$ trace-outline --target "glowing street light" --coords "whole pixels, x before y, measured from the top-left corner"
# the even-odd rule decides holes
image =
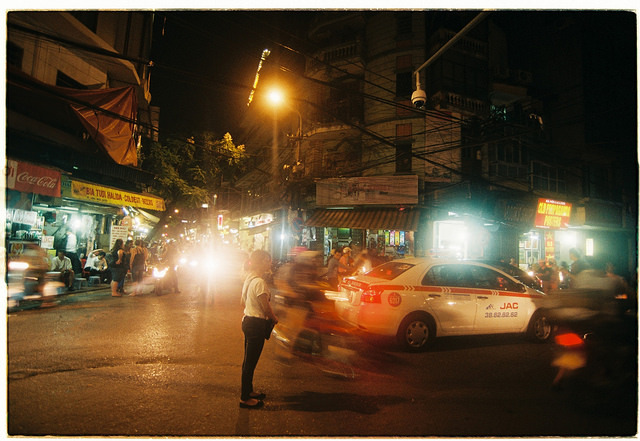
[[[300,148],[302,136],[302,117],[300,112],[289,104],[286,104],[287,107],[298,115],[298,128],[296,136],[296,164],[300,163],[299,162],[300,156]],[[285,101],[285,97],[283,92],[280,89],[274,88],[268,92],[267,97],[271,104],[277,107],[281,106]]]

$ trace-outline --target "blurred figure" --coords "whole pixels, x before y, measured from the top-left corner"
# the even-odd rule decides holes
[[[142,240],[139,239],[135,241],[135,246],[131,249],[130,258],[130,270],[132,275],[133,289],[131,296],[140,295],[143,293],[143,286],[146,264],[148,257],[148,253],[142,244]]]
[[[339,267],[338,272],[341,277],[349,276],[354,270],[354,260],[352,257],[352,249],[349,247],[344,247],[343,250],[342,256],[339,261],[342,265]]]
[[[371,257],[370,250],[366,249],[359,254],[356,258],[354,263],[354,267],[355,273],[359,274],[363,274],[371,270],[374,266],[373,262]]]
[[[340,261],[342,254],[342,248],[334,250],[331,257],[329,259],[328,263],[327,280],[330,286],[334,290],[338,290],[340,278],[339,273],[339,269],[341,268],[345,270],[349,270]]]
[[[550,260],[549,263],[549,267],[551,268],[550,291],[554,291],[559,289],[560,279],[559,275],[559,271],[560,271],[558,266],[554,260]]]
[[[110,259],[112,263],[109,265],[111,273],[111,289],[113,297],[122,297],[122,292],[119,285],[124,286],[124,282],[128,269],[128,265],[125,261],[125,255],[123,247],[124,243],[122,239],[116,239],[114,246],[110,252],[111,256]]]
[[[168,270],[166,275],[167,285],[169,289],[176,293],[180,293],[178,285],[178,280],[177,267],[179,263],[180,251],[176,242],[171,240],[166,246],[162,258],[162,263],[167,266]]]
[[[118,291],[122,294],[127,294],[125,291],[125,284],[126,276],[130,269],[131,254],[131,250],[134,245],[133,240],[128,239],[123,246],[123,262],[125,270],[125,275],[121,280],[118,285]]]
[[[515,258],[510,258],[509,264],[515,267],[519,267],[518,266]]]
[[[570,273],[569,268],[567,262],[562,261],[559,266],[558,271],[558,276],[559,281],[558,289],[568,289],[570,286]]]
[[[319,252],[307,250],[296,254],[292,261],[282,266],[278,271],[276,278],[276,285],[286,296],[304,301],[321,301],[325,299],[323,290],[328,288],[327,284],[322,283],[319,276],[319,269],[322,265],[322,257]]]
[[[67,229],[65,233],[64,246],[65,256],[69,258],[72,264],[72,270],[76,273],[81,273],[81,263],[79,258],[77,254],[77,236],[71,229]]]
[[[550,289],[551,284],[552,272],[552,268],[545,263],[547,262],[543,259],[540,259],[538,263],[536,274],[538,278],[542,281],[543,292],[548,293]]]
[[[620,301],[620,312],[624,312],[628,310],[635,310],[636,306],[636,297],[632,288],[622,276],[616,274],[614,265],[609,261],[605,266],[605,271],[607,278],[613,281],[615,298]]]
[[[22,253],[19,257],[19,259],[28,265],[24,274],[24,282],[25,294],[28,294],[37,292],[42,294],[45,281],[46,272],[49,270],[49,261],[46,251],[36,244],[30,243],[26,243]]]
[[[576,248],[570,248],[569,255],[572,262],[570,268],[570,272],[572,276],[576,276],[584,270],[590,269],[590,265],[588,263],[584,258],[581,251]]]
[[[73,270],[71,260],[65,256],[65,251],[61,249],[58,252],[57,256],[52,260],[51,271],[60,272],[59,281],[63,283],[66,288],[70,291],[73,291],[74,289],[73,285],[75,274]]]

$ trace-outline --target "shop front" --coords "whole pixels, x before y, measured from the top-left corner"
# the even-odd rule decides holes
[[[604,270],[605,263],[610,262],[622,273],[631,276],[637,265],[637,229],[634,225],[626,227],[621,204],[601,201],[583,201],[577,204],[565,201],[545,198],[529,201],[510,201],[502,206],[508,208],[504,213],[506,219],[512,222],[517,220],[517,262],[522,269],[529,270],[541,260],[558,264],[564,263],[570,265],[570,250],[577,249],[594,268]]]
[[[376,250],[378,255],[390,258],[394,258],[417,255],[416,248],[423,250],[425,245],[421,242],[416,246],[417,233],[421,228],[421,220],[424,210],[418,208],[418,177],[414,175],[404,176],[379,176],[324,179],[316,183],[316,208],[307,218],[304,223],[304,229],[311,232],[305,235],[315,237],[316,249],[323,252],[325,257],[329,255],[332,249],[349,246],[357,253],[366,249]]]
[[[6,249],[9,258],[21,254],[27,244],[35,244],[46,249],[53,248],[52,240],[46,227],[46,221],[52,219],[43,213],[33,209],[34,199],[39,196],[50,198],[60,198],[61,192],[61,175],[60,171],[20,161],[7,159],[7,167],[5,201],[6,213],[5,233]]]
[[[38,245],[52,255],[64,244],[67,231],[71,231],[75,236],[78,257],[98,248],[110,249],[116,238],[128,239],[144,238],[153,225],[153,221],[159,219],[146,209],[157,211],[164,210],[164,201],[154,196],[134,193],[87,182],[73,180],[61,175],[59,171],[22,162],[9,160],[7,164],[6,217],[6,245],[9,258],[21,253],[27,243]]]
[[[350,209],[316,209],[312,215],[304,222],[307,227],[316,227],[316,236],[322,243],[322,251],[325,256],[329,255],[332,249],[348,246],[356,253],[365,249],[376,250],[377,254],[388,258],[397,258],[415,256],[415,234],[420,229],[421,217],[424,211],[416,207],[406,208],[383,207],[361,207]]]

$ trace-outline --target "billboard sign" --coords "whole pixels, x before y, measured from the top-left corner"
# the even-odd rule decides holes
[[[568,228],[569,224],[572,204],[565,202],[542,198],[539,198],[535,218],[535,227],[545,229],[557,229]]]

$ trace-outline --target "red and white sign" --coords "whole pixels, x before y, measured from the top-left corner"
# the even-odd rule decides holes
[[[60,172],[50,169],[33,165],[23,162],[12,160],[7,160],[7,188],[27,193],[35,193],[48,196],[61,197],[61,176]]]

